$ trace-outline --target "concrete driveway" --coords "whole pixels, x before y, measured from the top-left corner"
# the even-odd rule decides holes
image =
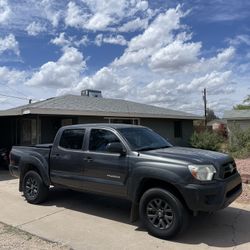
[[[151,236],[137,223],[133,224],[129,223],[129,203],[122,200],[58,189],[52,189],[50,193],[49,201],[41,205],[32,205],[28,204],[18,191],[18,180],[12,178],[7,174],[0,170],[0,221],[19,228],[28,232],[49,240],[59,242],[70,246],[74,249],[144,249],[219,249],[223,248],[230,249],[250,249],[250,204],[244,204],[234,203],[228,208],[212,215],[204,214],[194,218],[191,222],[189,230],[173,241],[161,240]]]

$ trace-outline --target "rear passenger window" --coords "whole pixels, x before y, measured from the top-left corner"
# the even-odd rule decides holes
[[[64,130],[60,140],[59,145],[60,146],[67,149],[72,149],[77,150],[82,149],[83,142],[85,131],[84,129],[71,129],[67,130]]]
[[[114,142],[120,142],[120,141],[117,136],[113,133],[107,130],[99,129],[92,129],[91,131],[89,143],[89,150],[92,151],[102,152],[106,152],[107,150],[106,148],[109,143]]]

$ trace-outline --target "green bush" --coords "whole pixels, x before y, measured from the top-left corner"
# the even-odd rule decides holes
[[[234,124],[230,129],[229,152],[232,154],[233,157],[240,158],[246,158],[250,156],[250,128],[246,129],[247,130],[242,130],[239,125]]]
[[[190,140],[191,147],[198,148],[210,150],[217,151],[220,149],[221,145],[221,144],[224,140],[222,136],[221,136],[216,133],[211,132],[206,130],[206,131],[198,133],[196,132],[195,131]]]

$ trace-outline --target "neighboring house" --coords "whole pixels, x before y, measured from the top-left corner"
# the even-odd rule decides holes
[[[4,111],[0,111],[0,148],[15,145],[27,145],[41,143],[48,143],[52,142],[57,131],[61,126],[73,124],[86,123],[123,123],[148,126],[153,129],[174,144],[181,145],[188,145],[189,139],[193,132],[193,119],[201,119],[201,117],[188,113],[134,102],[117,99],[102,98],[100,91],[84,90],[79,96],[75,95],[65,95],[26,105],[10,109]]]
[[[232,110],[230,111],[225,111],[223,118],[223,119],[227,120],[227,125],[229,133],[229,135],[232,128],[232,127],[237,126],[235,127],[239,126],[241,129],[245,130],[249,128],[250,128],[250,110]]]
[[[227,125],[227,121],[223,119],[215,119],[207,123],[207,125],[209,128],[210,126],[213,131],[225,129]]]
[[[223,119],[215,119],[207,123],[207,127],[213,131],[225,136],[227,136],[227,121]]]

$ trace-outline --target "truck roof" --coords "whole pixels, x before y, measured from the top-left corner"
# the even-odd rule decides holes
[[[64,126],[64,128],[87,128],[91,127],[96,128],[105,128],[103,127],[116,129],[123,128],[127,128],[132,127],[130,128],[137,127],[142,127],[144,126],[137,125],[127,124],[111,123],[91,123],[87,124],[80,124]]]

